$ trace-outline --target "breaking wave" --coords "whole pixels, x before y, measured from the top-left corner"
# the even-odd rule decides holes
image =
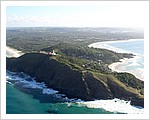
[[[73,99],[69,99],[65,94],[61,94],[56,90],[50,89],[52,88],[47,88],[47,86],[43,83],[45,82],[36,82],[35,79],[26,74],[22,72],[12,72],[7,70],[6,73],[6,83],[9,84],[17,85],[21,85],[21,87],[33,89],[37,89],[41,90],[43,94],[52,95],[57,98],[63,100],[65,105],[66,104],[69,107],[73,105],[77,105],[77,107],[81,107],[96,108],[105,109],[103,110],[115,113],[119,113],[134,114],[142,114],[144,113],[144,109],[139,107],[132,106],[130,105],[130,101],[126,101],[122,100],[116,98],[111,100],[103,100],[87,101],[87,102],[80,99],[75,98]]]
[[[115,98],[111,100],[99,100],[84,102],[78,102],[78,104],[88,106],[86,107],[93,108],[103,108],[104,110],[116,113],[118,112],[122,113],[131,114],[142,114],[144,113],[144,109],[140,107],[131,106],[130,101],[121,100],[116,98]]]

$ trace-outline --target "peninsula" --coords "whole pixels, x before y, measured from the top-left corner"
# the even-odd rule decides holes
[[[42,49],[41,51],[49,52],[54,50],[56,51],[56,55],[47,54],[38,52],[27,53],[17,58],[7,58],[7,69],[11,71],[28,73],[31,77],[35,77],[37,82],[43,82],[50,88],[57,90],[61,93],[65,94],[71,98],[79,98],[86,101],[90,100],[101,99],[109,99],[118,98],[131,101],[132,105],[144,107],[144,93],[143,95],[144,82],[138,79],[131,74],[127,73],[122,73],[112,72],[108,67],[108,65],[115,61],[120,61],[118,60],[125,57],[129,58],[133,56],[132,54],[125,54],[116,53],[112,51],[99,49],[90,48],[86,47],[74,46],[70,44],[61,43],[54,46]]]

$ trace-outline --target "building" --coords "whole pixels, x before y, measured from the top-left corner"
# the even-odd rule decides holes
[[[56,55],[55,51],[54,50],[51,52],[40,51],[40,53],[51,55]]]

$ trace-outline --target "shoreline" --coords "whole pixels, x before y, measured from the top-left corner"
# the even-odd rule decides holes
[[[133,57],[135,58],[131,58],[127,59],[129,58],[120,59],[121,62],[117,62],[113,63],[108,66],[111,70],[119,73],[125,72],[133,74],[135,77],[143,81],[144,81],[144,78],[142,70],[138,69],[136,70],[132,70],[126,69],[124,65],[128,64],[130,61],[133,61],[139,57],[137,56]]]
[[[98,48],[110,50],[116,52],[117,54],[119,50],[119,53],[131,53],[135,55],[141,55],[139,54],[125,50],[118,48],[108,45],[108,44],[113,43],[122,43],[132,41],[140,41],[143,39],[129,39],[127,40],[122,40],[108,41],[96,42],[88,45],[88,47]]]
[[[36,99],[43,101],[43,96],[45,99],[45,97],[50,99],[53,100],[60,100],[65,103],[65,102],[69,103],[66,105],[70,108],[72,103],[76,103],[80,105],[82,104],[89,108],[97,108],[101,109],[101,108],[105,110],[106,111],[110,112],[127,113],[125,114],[138,113],[143,114],[143,107],[137,108],[140,106],[134,106],[130,104],[132,102],[125,100],[116,98],[104,100],[96,100],[96,99],[92,101],[84,101],[80,99],[76,98],[69,98],[63,94],[57,93],[55,91],[51,94],[47,94],[43,93],[43,90],[46,89],[48,89],[43,86],[42,90],[41,88],[40,90],[41,86],[42,85],[38,84],[35,87],[29,84],[26,83],[28,82],[18,82],[21,81],[21,79],[17,82],[11,84],[14,84],[15,88],[17,88],[19,90],[31,95],[36,96]],[[49,102],[49,100],[45,100],[44,98],[44,102],[50,103]],[[10,80],[7,81],[13,82],[15,81],[10,79]],[[38,82],[35,82],[35,86],[37,84]],[[49,88],[49,89],[53,91],[53,89]],[[105,104],[108,103],[107,105]],[[39,96],[40,94],[40,98]],[[53,98],[54,96],[54,99]],[[122,107],[123,106],[125,107]],[[127,108],[129,109],[126,109]],[[128,111],[129,110],[131,111]]]
[[[23,52],[16,49],[12,48],[8,46],[6,46],[6,57],[19,57],[24,54]]]
[[[109,65],[108,67],[114,72],[114,71],[119,73],[124,72],[130,73],[134,75],[137,78],[143,81],[144,81],[144,74],[142,70],[141,69],[133,70],[128,69],[125,67],[128,63],[132,62],[141,57],[142,56],[136,53],[130,52],[125,50],[119,49],[121,48],[116,48],[112,46],[108,45],[108,43],[116,43],[132,41],[138,41],[138,39],[131,39],[129,40],[110,41],[102,42],[93,43],[87,46],[90,47],[96,48],[107,49],[118,53],[119,50],[119,53],[131,53],[135,55],[133,58],[126,58],[120,59],[120,62],[115,62]],[[141,40],[140,38],[139,40]]]

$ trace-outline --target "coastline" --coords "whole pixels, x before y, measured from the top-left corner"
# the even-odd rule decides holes
[[[33,111],[29,108],[26,109],[30,111],[24,111],[28,113],[30,113],[29,112],[33,114],[33,112],[40,114],[43,113],[43,109],[42,111],[41,107],[45,106],[44,108],[47,107],[45,108],[47,109],[44,112],[45,114],[47,113],[45,112],[47,110],[49,105],[51,104],[52,106],[57,108],[57,105],[53,104],[49,103],[49,100],[51,100],[55,102],[55,100],[63,101],[62,109],[66,109],[66,107],[69,108],[68,111],[64,111],[66,112],[65,114],[70,111],[71,108],[72,110],[79,105],[81,109],[85,109],[82,111],[85,111],[85,113],[89,112],[84,110],[87,108],[86,110],[90,109],[89,114],[91,114],[91,112],[99,114],[107,113],[116,114],[120,113],[127,114],[143,114],[144,112],[144,108],[140,108],[133,106],[129,103],[131,103],[130,101],[122,100],[117,98],[104,100],[85,101],[80,100],[82,99],[74,98],[69,98],[63,94],[57,93],[58,92],[54,90],[45,86],[45,84],[36,82],[27,81],[26,79],[29,79],[29,76],[26,76],[24,75],[23,79],[19,79],[15,80],[18,81],[14,88],[15,92],[20,91],[18,96],[18,94],[14,97],[18,97],[15,99],[18,99],[24,103],[29,102],[29,105],[32,99],[33,107],[37,107],[37,103],[38,104],[40,108],[34,110]],[[22,101],[22,97],[20,100],[20,93],[23,97],[24,95],[25,94],[27,94],[35,96],[37,95],[40,96],[36,99],[33,99],[27,95],[24,96],[27,96],[23,99],[27,99],[24,101]],[[11,71],[10,73],[6,75],[10,76],[12,77],[8,77],[9,80],[7,81],[14,82],[14,80],[11,81],[11,78],[12,78],[17,75],[14,74],[10,75]],[[12,108],[19,113],[22,109],[22,107],[18,107],[19,108],[18,109]],[[10,90],[8,90],[8,94],[6,94],[10,97],[13,97]],[[38,103],[35,101],[40,100],[41,100],[48,104],[44,105],[43,102]],[[11,111],[7,111],[8,115],[9,114],[13,113]],[[15,101],[13,103],[17,104],[17,106],[19,105],[19,103]],[[21,76],[17,76],[17,78],[22,78]],[[8,83],[7,86],[13,86]],[[45,97],[50,99],[42,99],[40,98],[45,98]],[[76,112],[75,114],[80,114],[80,112]],[[12,101],[8,103],[11,103],[8,105],[11,105]],[[62,114],[60,109],[59,113]],[[11,90],[13,90],[13,87],[11,87]],[[8,102],[10,100],[9,98]],[[6,109],[9,110],[9,109],[10,108]],[[61,105],[62,105],[62,104],[58,104]],[[54,96],[54,100],[53,98]],[[97,108],[97,112],[96,110]]]
[[[107,111],[114,112],[114,110],[116,115],[116,110],[120,112],[121,111],[122,113],[122,111],[128,114],[131,114],[131,112],[138,114],[141,113],[139,114],[143,114],[143,108],[139,110],[139,109],[129,104],[131,103],[129,101],[119,100],[121,99],[116,100],[115,98],[112,100],[107,99],[109,100],[103,100],[91,102],[88,102],[82,105],[86,105],[88,108],[89,109],[96,108],[95,105],[96,107],[98,103],[99,104],[98,108],[103,108],[105,110],[109,110]],[[16,53],[21,52],[17,50],[12,48],[11,50],[15,53],[16,51]],[[67,107],[68,105],[70,110],[70,102],[69,105],[67,103]],[[49,91],[44,91],[44,92],[43,94],[45,95],[44,93],[45,93]],[[106,106],[106,103],[108,103],[108,106]],[[32,88],[36,88],[32,85],[30,85],[34,87]],[[123,109],[122,106],[125,106]],[[128,109],[128,110],[126,109],[127,107]],[[30,92],[31,94],[31,91]],[[128,111],[129,110],[131,111]]]
[[[131,53],[130,51],[125,50],[118,48],[108,45],[108,44],[113,43],[123,43],[131,41],[141,41],[141,39],[130,39],[126,40],[122,40],[110,41],[106,41],[93,43],[87,46],[89,47],[98,48],[110,50],[118,53],[119,50],[119,53]],[[140,55],[139,54],[132,52],[133,53],[132,54],[136,55]]]
[[[12,48],[8,46],[6,46],[6,57],[19,57],[24,54],[23,52],[16,49]]]
[[[132,51],[132,54],[136,55],[132,58],[126,58],[120,59],[120,62],[115,62],[111,64],[108,66],[112,71],[118,72],[122,73],[120,72],[125,72],[133,74],[135,77],[139,79],[144,81],[144,74],[142,70],[141,69],[131,70],[126,68],[125,65],[126,65],[131,62],[135,61],[136,59],[140,58],[140,55],[136,53],[133,53]],[[110,45],[107,44],[110,43],[117,43],[121,42],[124,43],[122,42],[134,41],[138,41],[138,39],[135,40],[136,39],[131,40],[127,40],[111,41],[101,42],[93,43],[87,46],[89,47],[98,48],[111,50],[115,52],[119,52],[118,51],[121,53],[131,53],[131,52],[124,50],[110,46]]]
[[[113,71],[121,73],[121,72],[125,72],[133,74],[135,77],[141,80],[144,80],[144,76],[142,70],[138,69],[136,70],[132,70],[126,69],[124,65],[128,64],[129,62],[133,61],[139,57],[137,56],[136,56],[133,58],[127,59],[129,58],[120,59],[121,62],[116,62],[109,65],[108,67]]]

